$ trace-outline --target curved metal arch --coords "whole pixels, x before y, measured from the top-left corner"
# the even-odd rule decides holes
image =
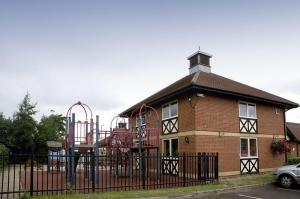
[[[116,120],[116,124],[117,123],[119,118],[128,118],[128,116],[124,115],[118,115],[112,118],[114,119],[111,120],[110,127],[111,131],[112,130],[112,126],[114,121]]]
[[[135,114],[138,110],[139,109],[134,109],[131,113],[130,117],[130,121],[128,122],[132,121],[131,122],[130,128],[132,132],[133,130],[133,118],[134,112]]]
[[[148,108],[149,109],[153,110],[155,112],[157,120],[155,121],[159,122],[159,116],[156,110],[152,107],[145,104],[144,104],[140,107],[139,112],[139,116],[141,117],[142,116],[142,112],[143,108],[146,109]]]
[[[71,114],[73,107],[77,106],[77,105],[82,107],[85,113],[85,116],[87,122],[88,120],[88,116],[86,108],[90,111],[90,117],[91,115],[90,119],[94,118],[93,117],[93,114],[91,108],[86,104],[79,101],[75,103],[68,109],[66,116],[69,117],[71,117]]]
[[[140,117],[141,115],[142,117],[142,113],[143,109],[148,109],[146,108],[153,110],[155,112],[156,116],[156,122],[159,123],[159,116],[156,110],[157,109],[155,109],[152,107],[148,105],[144,104],[141,104],[143,105],[139,108],[141,109],[134,109],[131,113],[130,119],[132,122],[133,124],[133,118],[134,114],[138,112]]]

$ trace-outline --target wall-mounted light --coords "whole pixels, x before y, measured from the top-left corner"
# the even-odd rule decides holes
[[[197,97],[202,97],[202,98],[206,96],[202,93],[197,93]]]
[[[185,140],[185,141],[188,145],[189,143],[190,142],[188,137],[186,135]]]

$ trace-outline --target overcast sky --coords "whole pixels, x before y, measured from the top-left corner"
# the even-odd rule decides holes
[[[51,109],[64,115],[71,104],[79,100],[85,102],[94,110],[94,114],[99,114],[101,122],[107,128],[112,117],[132,105],[182,77],[188,74],[188,62],[185,58],[195,52],[200,44],[201,50],[214,55],[211,62],[213,72],[267,91],[296,102],[300,103],[300,1],[166,1],[105,1],[47,0],[26,1],[0,0],[0,111],[7,116],[11,116],[26,93],[31,93],[32,101],[37,103],[38,112],[37,119],[42,115],[49,115]],[[287,112],[288,121],[300,122],[300,109]]]

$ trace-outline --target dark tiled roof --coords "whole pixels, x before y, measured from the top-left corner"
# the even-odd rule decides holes
[[[255,99],[259,100],[263,100],[268,102],[272,102],[284,105],[290,108],[298,107],[298,104],[283,98],[255,88],[232,80],[218,75],[213,73],[198,72],[187,76],[179,80],[167,87],[152,95],[144,100],[124,111],[123,114],[127,113],[131,111],[136,108],[138,108],[143,104],[150,104],[162,98],[172,94],[185,88],[192,87],[192,86],[197,87],[200,89],[207,89],[212,92],[222,92],[223,94],[234,95],[238,95]]]
[[[288,122],[286,123],[288,130],[296,140],[294,140],[300,142],[300,124],[298,123],[292,123]]]
[[[197,85],[223,91],[250,96],[276,102],[279,103],[288,105],[293,107],[297,107],[299,105],[298,104],[278,96],[272,94],[253,87],[240,83],[224,77],[217,75],[213,73],[208,73],[200,72],[199,76],[197,79]]]

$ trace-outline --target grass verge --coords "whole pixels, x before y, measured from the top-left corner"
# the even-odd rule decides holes
[[[242,186],[261,184],[267,183],[271,183],[275,181],[275,177],[271,174],[261,174],[257,175],[253,175],[241,176],[230,178],[220,180],[220,182],[211,184],[201,185],[186,187],[170,188],[150,190],[141,190],[125,191],[107,192],[103,193],[83,194],[74,194],[54,196],[43,196],[33,197],[36,199],[101,199],[113,199],[136,198],[145,198],[149,197],[170,196],[197,192],[210,191],[220,189],[232,188]]]

